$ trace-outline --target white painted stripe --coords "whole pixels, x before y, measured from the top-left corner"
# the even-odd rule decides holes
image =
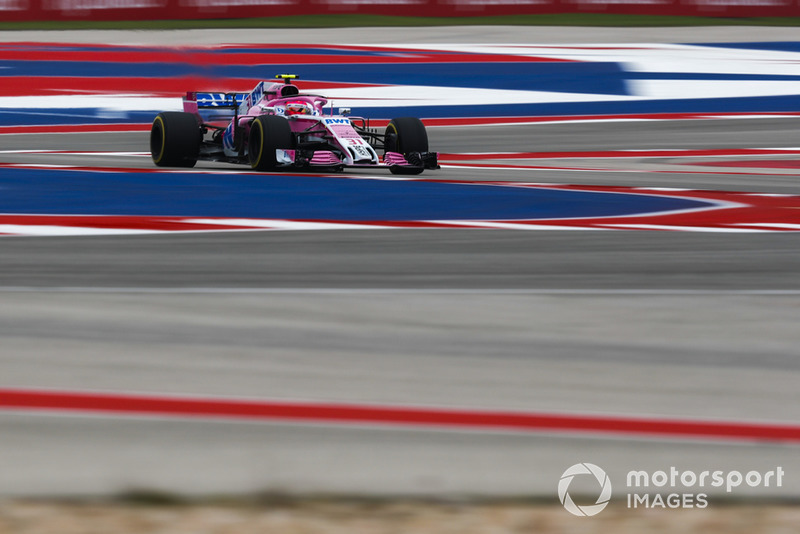
[[[155,97],[147,93],[141,94],[117,95],[112,96],[102,95],[64,95],[14,96],[0,97],[0,107],[20,109],[31,109],[52,108],[61,109],[68,108],[75,111],[86,110],[93,112],[98,108],[101,113],[110,114],[117,114],[128,111],[140,111],[163,110],[183,111],[181,97]]]
[[[73,236],[96,235],[131,235],[144,234],[163,233],[162,231],[156,230],[123,229],[101,228],[62,226],[38,225],[26,225],[0,224],[0,234],[24,235],[33,236]]]
[[[43,153],[51,153],[55,151],[49,150],[29,149],[23,150],[17,149],[19,150],[0,150],[0,154],[20,154]]]
[[[683,188],[663,187],[636,187],[635,190],[640,191],[649,191],[672,192],[698,191],[694,189]]]
[[[179,222],[186,223],[208,225],[218,225],[251,228],[257,228],[281,230],[325,230],[348,229],[386,229],[395,227],[363,224],[356,224],[317,222],[294,221],[290,220],[250,219],[183,219]]]
[[[538,224],[512,223],[488,221],[474,221],[452,220],[430,220],[432,221],[421,221],[436,224],[443,224],[473,228],[500,229],[529,230],[569,230],[573,231],[580,230],[601,230],[604,228],[596,228],[589,226],[563,226]]]
[[[59,164],[33,163],[5,163],[2,165],[6,167],[19,168],[42,168],[65,169],[74,168],[78,167],[77,165]]]
[[[548,45],[540,44],[518,45],[454,44],[399,45],[406,49],[411,48],[467,53],[495,54],[562,59],[577,61],[603,61],[624,63],[627,69],[634,72],[724,74],[800,74],[800,66],[797,61],[800,54],[790,51],[743,49],[662,43],[616,44],[598,44],[583,43],[579,44]]]
[[[736,98],[795,95],[800,93],[800,81],[794,80],[787,81],[777,80],[667,80],[659,79],[657,80],[628,80],[628,87],[632,93],[644,99],[669,100],[680,99],[696,99],[700,95],[707,95],[711,98]]]
[[[600,226],[612,228],[616,228],[646,230],[661,230],[691,232],[722,233],[759,233],[770,232],[770,230],[745,228],[728,228],[714,227],[692,226],[665,225],[645,224],[597,224]]]
[[[748,224],[741,223],[737,223],[732,225],[733,226],[763,227],[783,229],[790,230],[800,230],[800,224],[782,223],[746,223]]]

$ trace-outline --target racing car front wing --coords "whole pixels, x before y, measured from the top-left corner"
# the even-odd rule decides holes
[[[381,163],[362,163],[344,164],[333,151],[320,150],[310,153],[300,150],[289,150],[277,149],[276,154],[276,159],[279,165],[289,167],[301,168],[306,167],[315,167],[332,168],[340,170],[346,167],[351,168],[368,168],[373,167],[384,168],[388,167],[395,174],[417,174],[426,169],[439,169],[437,152],[412,152],[406,156],[396,152],[386,152]]]

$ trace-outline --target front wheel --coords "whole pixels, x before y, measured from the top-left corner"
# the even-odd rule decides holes
[[[251,124],[248,142],[248,157],[251,168],[260,171],[274,171],[277,167],[277,160],[276,151],[280,149],[292,149],[292,133],[288,121],[282,117],[271,115],[258,116]]]
[[[166,167],[193,167],[198,159],[200,146],[202,139],[202,130],[196,116],[192,113],[180,112],[162,112],[157,115],[151,128],[150,145],[152,159],[157,166]]]
[[[402,154],[408,159],[409,154],[415,153],[420,154],[427,153],[429,149],[427,132],[424,125],[420,119],[412,117],[403,117],[401,118],[395,118],[390,121],[385,131],[385,143],[384,141],[385,152],[394,152]],[[422,167],[418,168],[414,167],[410,168],[401,166],[396,166],[391,168],[391,172],[395,174],[418,174],[422,172]]]

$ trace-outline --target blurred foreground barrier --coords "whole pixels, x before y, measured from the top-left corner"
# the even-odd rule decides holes
[[[319,14],[346,14],[350,13],[405,16],[450,17],[562,13],[600,13],[623,14],[727,17],[800,17],[800,0],[0,0],[0,20],[9,21],[93,20],[98,21],[131,20],[241,18]]]

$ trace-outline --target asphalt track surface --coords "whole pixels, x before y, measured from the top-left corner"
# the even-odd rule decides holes
[[[106,237],[8,237],[0,242],[0,387],[404,406],[708,420],[796,425],[800,418],[797,321],[800,316],[800,236],[796,233],[708,233],[393,229],[385,231],[308,231]],[[741,488],[734,497],[800,497],[797,441],[707,440],[587,433],[522,432],[345,423],[302,423],[6,411],[0,415],[0,495],[93,495],[139,488],[206,494],[270,491],[436,495],[536,495],[554,498],[558,478],[569,465],[588,461],[604,467],[615,481],[632,469],[768,470],[780,465],[788,472],[782,488]],[[795,147],[800,120],[782,119],[527,125],[514,127],[430,129],[431,144],[442,152]],[[435,176],[463,180],[553,181],[560,183],[692,188],[799,194],[795,171],[748,174],[675,172],[677,161],[582,162],[617,167],[606,171],[443,169]],[[17,136],[3,140],[5,150],[28,148],[112,151],[146,151],[146,133]],[[150,167],[147,157],[92,156],[92,165]],[[7,162],[75,163],[76,155],[2,155]]]

